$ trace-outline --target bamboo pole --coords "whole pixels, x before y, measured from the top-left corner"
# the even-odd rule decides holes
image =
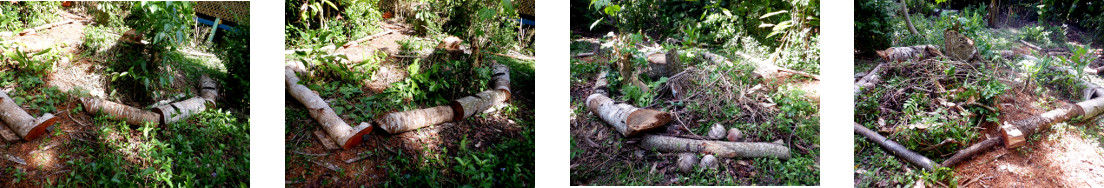
[[[101,113],[111,115],[111,119],[118,120],[123,120],[132,125],[139,125],[149,123],[157,124],[161,123],[161,115],[157,113],[109,101],[97,98],[85,97],[80,99],[87,113],[92,114]]]
[[[642,147],[654,149],[658,151],[679,153],[683,152],[704,153],[713,154],[718,157],[729,158],[755,158],[766,157],[777,158],[787,160],[791,157],[789,150],[786,146],[780,144],[763,142],[737,142],[715,141],[700,140],[656,135],[645,135],[642,142]]]
[[[372,126],[367,123],[362,123],[355,127],[352,127],[342,120],[322,98],[305,86],[298,84],[299,79],[291,68],[285,68],[285,83],[289,94],[302,103],[313,118],[322,125],[332,139],[342,145],[342,149],[348,149],[359,145],[362,141],[362,136],[372,131]]]
[[[10,98],[6,92],[0,90],[0,119],[2,119],[9,128],[25,140],[32,140],[44,134],[50,126],[54,125],[58,119],[49,113],[44,113],[40,118],[35,118],[21,108]]]

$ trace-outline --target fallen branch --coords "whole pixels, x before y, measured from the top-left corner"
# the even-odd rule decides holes
[[[920,60],[934,57],[943,56],[938,47],[934,45],[916,45],[918,46],[895,47],[891,47],[884,50],[876,51],[877,55],[887,62],[899,62],[913,60]]]
[[[688,152],[713,154],[718,157],[729,158],[753,158],[766,157],[777,158],[787,160],[791,157],[789,150],[786,146],[780,144],[763,142],[737,142],[715,141],[699,140],[666,136],[650,135],[645,135],[641,146],[663,152],[676,153]]]
[[[880,74],[886,70],[886,63],[880,63],[868,73],[855,83],[854,90],[854,94],[857,95],[861,94],[863,88],[867,88],[875,86],[880,80]]]
[[[981,152],[993,147],[1001,143],[1001,138],[990,138],[964,149],[957,151],[953,156],[949,158],[939,165],[941,167],[953,167],[958,164],[970,158],[975,155],[980,154]]]
[[[390,34],[396,31],[397,30],[390,30],[383,32],[352,41],[346,43],[341,47],[345,48],[349,48],[347,47],[358,45],[358,44],[375,38],[381,36],[385,35]]]
[[[161,115],[150,111],[140,109],[126,105],[113,102],[97,98],[85,97],[80,99],[86,112],[90,114],[103,113],[111,116],[110,118],[114,120],[123,120],[132,125],[140,125],[148,123],[157,124],[161,122]]]
[[[872,142],[874,142],[894,155],[904,159],[914,165],[930,171],[934,170],[935,162],[920,154],[913,152],[902,145],[887,138],[882,136],[875,132],[857,123],[854,123],[854,132],[865,137]]]
[[[0,90],[0,119],[2,119],[9,128],[25,140],[32,140],[44,134],[50,126],[54,125],[58,119],[49,113],[44,113],[40,118],[35,118],[21,108],[10,98],[6,92]]]
[[[367,123],[362,123],[355,127],[350,126],[342,120],[322,98],[305,86],[298,84],[299,79],[291,68],[285,68],[285,82],[288,93],[294,98],[301,102],[313,118],[322,125],[333,140],[341,144],[343,149],[349,149],[361,143],[363,134],[371,132],[372,126]]]

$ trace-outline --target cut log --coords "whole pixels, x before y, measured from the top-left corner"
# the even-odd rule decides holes
[[[452,108],[449,106],[437,106],[437,107],[422,109],[400,112],[389,113],[379,120],[377,122],[380,128],[391,134],[395,134],[413,130],[432,125],[448,122],[453,120],[454,113]]]
[[[942,54],[937,46],[933,45],[916,45],[918,46],[896,47],[891,47],[884,50],[876,51],[877,55],[887,62],[900,62],[914,60],[919,60],[941,56]]]
[[[595,94],[600,94],[609,96],[608,95],[608,87],[607,74],[609,74],[605,71],[600,71],[597,76],[595,84],[592,87],[592,93]]]
[[[482,112],[488,109],[499,105],[506,101],[508,93],[498,90],[488,90],[478,94],[458,99],[451,102],[450,105],[454,114],[454,121],[460,121],[473,115],[479,112]]]
[[[657,53],[651,54],[647,56],[647,60],[649,64],[647,75],[653,80],[657,80],[662,77],[670,77],[674,74],[679,72],[680,65],[680,61],[678,58],[678,53],[675,49],[671,49],[666,53]]]
[[[789,149],[785,145],[773,143],[761,142],[738,142],[712,141],[691,139],[675,137],[654,135],[645,135],[641,144],[644,148],[648,148],[663,152],[670,152],[674,153],[687,152],[712,154],[717,157],[728,158],[756,158],[767,157],[788,160],[791,156]]]
[[[592,94],[587,99],[588,108],[601,119],[615,128],[619,132],[628,137],[634,136],[640,133],[662,127],[672,120],[670,113],[648,109],[641,109],[625,103],[616,103],[611,99],[604,95],[600,94]]]
[[[21,34],[19,35],[33,34],[37,32],[61,25],[68,24],[74,22],[74,20],[70,19],[62,21],[42,25],[32,28],[25,29],[19,33]]]
[[[497,63],[496,61],[492,60],[493,73],[492,78],[492,83],[493,89],[496,89],[505,92],[506,98],[505,100],[508,101],[512,98],[512,92],[510,88],[510,71],[508,66],[501,64]]]
[[[862,93],[863,88],[867,88],[874,87],[880,80],[880,74],[887,69],[886,67],[886,63],[881,63],[877,65],[877,66],[855,83],[854,94],[858,95]]]
[[[162,124],[169,124],[186,119],[195,114],[205,111],[208,107],[207,101],[201,97],[194,97],[186,100],[173,103],[168,105],[164,105],[154,108],[153,112],[160,114]]]
[[[1002,136],[1005,140],[1005,144],[1006,148],[1013,149],[1025,145],[1026,137],[1050,128],[1054,124],[1067,121],[1075,117],[1090,118],[1100,114],[1104,109],[1104,97],[1100,97],[1070,105],[1066,105],[1060,108],[1035,116],[1025,119],[1012,122],[1006,122],[1002,127]]]
[[[951,29],[948,29],[944,31],[945,44],[944,48],[945,48],[944,54],[952,60],[959,61],[970,61],[978,58],[978,51],[975,44],[973,40],[969,38],[955,30]]]
[[[894,155],[904,159],[914,165],[930,171],[934,170],[935,162],[922,155],[914,152],[908,149],[904,146],[887,138],[882,136],[875,132],[857,123],[854,123],[854,132],[865,137],[872,142],[874,142]]]
[[[946,160],[940,164],[940,167],[953,167],[958,164],[973,156],[978,154],[1001,143],[1001,139],[997,138],[990,138],[964,149],[957,152],[951,157]]]
[[[200,77],[200,96],[206,101],[207,105],[213,108],[217,99],[218,95],[217,85],[215,81],[205,74]]]
[[[118,120],[123,120],[132,125],[142,125],[148,123],[157,124],[161,123],[161,115],[157,113],[105,100],[97,98],[85,97],[80,99],[86,112],[90,114],[103,113],[111,116],[111,119]]]
[[[285,83],[288,93],[294,98],[302,103],[313,118],[322,125],[329,135],[332,140],[340,144],[343,149],[353,148],[362,142],[362,136],[367,133],[371,132],[372,126],[367,123],[362,123],[354,128],[350,126],[340,118],[320,96],[309,89],[305,86],[298,84],[299,80],[291,68],[285,68]]]
[[[10,98],[6,92],[0,90],[0,117],[10,129],[25,140],[32,140],[44,134],[50,126],[54,125],[58,119],[49,113],[44,113],[40,118],[35,118],[21,108]]]

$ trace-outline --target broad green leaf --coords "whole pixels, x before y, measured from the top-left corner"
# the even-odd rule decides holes
[[[780,14],[788,12],[787,10],[781,10],[783,11],[778,11],[769,13],[764,15],[759,18],[759,19],[763,19]]]

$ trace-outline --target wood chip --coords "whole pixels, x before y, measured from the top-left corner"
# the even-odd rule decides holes
[[[321,130],[315,130],[317,131],[313,131],[313,133],[317,139],[318,137],[319,141],[321,141],[325,149],[330,150],[337,150],[342,148],[338,147],[336,142],[335,142],[327,136],[326,137],[326,133]]]

